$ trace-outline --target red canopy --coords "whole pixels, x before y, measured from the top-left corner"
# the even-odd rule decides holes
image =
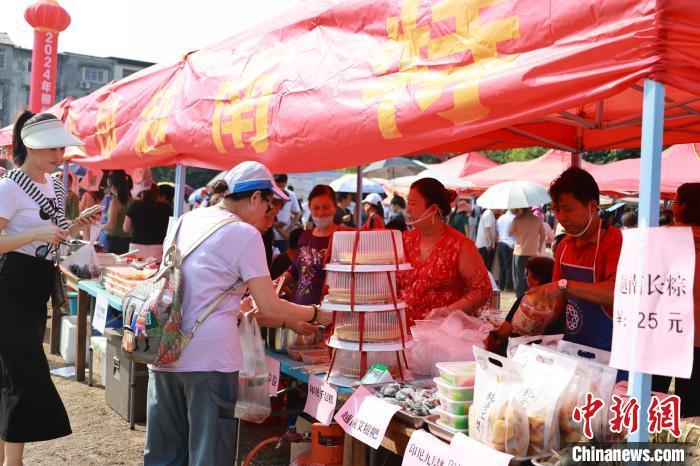
[[[290,12],[238,36],[185,56],[179,63],[153,67],[106,86],[72,104],[68,122],[86,143],[87,164],[108,168],[182,164],[222,169],[250,159],[260,160],[276,172],[299,172],[351,166],[400,155],[429,151],[436,153],[540,145],[576,152],[587,149],[639,146],[642,95],[639,87],[643,78],[651,78],[668,85],[665,143],[695,142],[700,134],[700,11],[695,0],[445,0],[329,0],[302,3]]]
[[[531,181],[547,186],[562,172],[572,165],[572,153],[555,150],[551,150],[537,158],[529,161],[519,162],[510,162],[463,178],[474,183],[474,190],[484,190],[500,182],[516,180]],[[582,160],[581,167],[591,172],[595,169],[595,165]]]
[[[700,144],[684,144],[672,146],[663,152],[661,162],[661,193],[667,198],[676,193],[677,189],[681,184],[689,182],[700,182]],[[623,160],[600,166],[595,166],[591,171],[603,192],[637,193],[639,188],[640,164],[641,160],[637,158]]]
[[[0,148],[7,147],[7,151],[0,151],[0,154],[5,154],[9,155],[9,149],[12,144],[12,135],[14,123],[1,129],[0,130]],[[67,97],[54,105],[45,112],[51,113],[63,120],[70,104],[73,99],[71,97]]]
[[[465,177],[496,166],[499,164],[479,152],[469,152],[449,159],[444,162],[436,164],[429,164],[429,168],[457,177]]]

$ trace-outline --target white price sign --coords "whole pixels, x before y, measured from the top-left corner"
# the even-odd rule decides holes
[[[416,430],[412,435],[408,444],[405,450],[402,462],[402,466],[432,466],[436,465],[447,466],[466,466],[461,460],[457,460],[450,445],[440,440],[431,434],[423,430]]]
[[[109,306],[107,297],[102,295],[98,295],[96,299],[96,303],[94,311],[92,326],[101,333],[104,334],[107,320],[108,316],[108,308]]]
[[[326,426],[330,425],[334,415],[337,399],[337,388],[327,382],[321,378],[310,374],[309,380],[306,406],[305,404],[304,412],[310,415]]]
[[[375,449],[380,446],[392,417],[400,408],[370,394],[368,390],[361,385],[337,413],[334,418],[347,434]]]
[[[453,457],[458,458],[469,458],[469,464],[477,464],[481,466],[508,466],[513,456],[505,453],[500,452],[458,432],[455,435],[450,445]]]
[[[280,375],[280,362],[272,357],[266,356],[266,362],[268,370],[269,376],[268,380],[269,382],[269,393],[270,397],[276,397],[278,390]]]

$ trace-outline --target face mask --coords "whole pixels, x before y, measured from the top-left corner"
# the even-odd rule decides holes
[[[314,224],[315,225],[322,230],[327,228],[333,223],[334,217],[332,216],[324,217],[320,217],[312,216],[312,220]]]
[[[434,205],[429,208],[429,209],[425,211],[423,215],[417,219],[413,219],[409,217],[406,222],[407,226],[411,226],[415,225],[420,222],[431,217],[433,215],[437,213],[437,209],[434,209],[435,205]]]

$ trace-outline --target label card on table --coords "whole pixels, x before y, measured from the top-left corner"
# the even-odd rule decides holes
[[[272,357],[266,356],[266,362],[268,370],[269,376],[269,391],[270,397],[276,397],[278,390],[280,375],[280,362]]]
[[[103,295],[98,295],[96,298],[96,302],[94,312],[92,324],[93,328],[100,332],[102,334],[104,334],[107,321],[108,317],[108,308],[109,306],[107,297]]]
[[[402,462],[402,466],[431,466],[435,465],[450,466],[466,466],[461,460],[457,460],[449,445],[424,430],[416,430],[411,436],[410,440],[405,450]]]
[[[454,458],[469,458],[469,464],[483,466],[508,466],[513,456],[496,450],[485,445],[459,432],[454,436],[450,446],[451,451]]]
[[[695,249],[692,231],[689,227],[627,229],[623,231],[623,243],[617,270],[614,295],[613,336],[610,365],[616,368],[652,374],[689,378],[692,373],[694,336],[693,290],[695,267]]]
[[[337,399],[337,388],[327,382],[323,379],[314,375],[310,375],[308,385],[308,393],[304,412],[310,415],[326,426],[330,425],[334,415]]]
[[[363,386],[359,386],[355,392],[340,409],[334,418],[347,434],[375,449],[379,447],[384,437],[387,428],[393,416],[400,408],[374,396]]]

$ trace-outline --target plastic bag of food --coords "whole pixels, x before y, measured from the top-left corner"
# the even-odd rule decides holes
[[[551,450],[558,451],[560,447],[560,435],[559,416],[565,393],[570,384],[576,369],[576,363],[565,357],[555,354],[548,354],[533,346],[521,345],[517,350],[512,360],[521,366],[523,375],[523,384],[516,397],[527,413],[529,424],[529,443],[527,455],[531,456],[540,455]]]
[[[543,334],[546,328],[558,317],[556,313],[557,303],[560,298],[557,293],[544,287],[540,287],[534,289],[526,294],[522,299],[520,304],[513,317],[512,322],[514,332],[520,335],[539,335]]]
[[[498,355],[486,351],[481,348],[475,347],[473,351],[476,358],[476,371],[475,386],[473,402],[469,410],[469,436],[496,450],[516,456],[523,456],[527,453],[529,441],[529,423],[527,415],[516,396],[520,390],[523,376],[517,364]]]
[[[601,364],[608,365],[610,361],[610,352],[604,350],[583,345],[564,340],[560,340],[556,346],[556,350],[561,353],[590,360]]]
[[[271,411],[269,396],[268,379],[269,375],[265,357],[264,345],[256,319],[243,315],[238,329],[243,350],[243,368],[239,371],[238,384],[238,394],[235,409],[235,417],[241,420],[257,423],[263,422],[269,415]]]
[[[563,444],[579,441],[582,437],[582,425],[573,421],[572,416],[573,410],[578,406],[583,406],[586,400],[587,393],[591,393],[595,397],[603,401],[606,408],[611,405],[611,399],[617,376],[617,369],[611,367],[606,364],[596,362],[586,357],[575,356],[536,345],[533,347],[552,354],[558,354],[577,363],[574,379],[567,389],[560,413],[560,431]],[[611,439],[611,434],[608,428],[609,417],[610,413],[609,409],[601,409],[592,419],[592,431],[595,438],[600,441],[607,441]],[[574,352],[578,354],[578,350]]]
[[[551,349],[556,350],[559,342],[563,339],[564,335],[562,334],[555,335],[547,335],[525,336],[510,338],[508,342],[507,355],[510,358],[514,356],[517,350],[520,345],[530,345],[537,344]]]
[[[101,279],[101,267],[99,259],[95,250],[94,245],[100,230],[91,228],[90,233],[90,242],[85,244],[62,261],[62,266],[70,271],[74,275],[80,279]]]

